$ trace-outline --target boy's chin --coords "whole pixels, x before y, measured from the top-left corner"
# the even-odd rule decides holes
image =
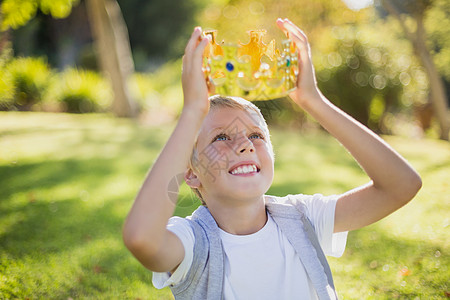
[[[257,199],[262,198],[265,193],[267,192],[268,188],[260,187],[253,187],[248,186],[244,187],[235,187],[229,190],[229,195],[234,198],[237,199],[244,199],[242,200],[249,199]]]

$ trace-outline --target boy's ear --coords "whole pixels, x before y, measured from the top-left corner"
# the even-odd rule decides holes
[[[186,184],[192,188],[199,188],[201,185],[201,183],[199,179],[192,169],[190,168],[188,168],[185,173],[184,178]]]

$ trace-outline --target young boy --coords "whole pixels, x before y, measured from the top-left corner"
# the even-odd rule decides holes
[[[340,256],[344,250],[347,231],[363,227],[379,220],[409,202],[421,187],[421,178],[404,159],[373,133],[330,103],[317,88],[307,36],[288,19],[278,19],[277,24],[297,47],[299,54],[299,73],[296,90],[289,95],[294,102],[311,115],[349,151],[371,179],[369,183],[341,195],[326,197],[322,196],[290,195],[282,198],[265,195],[272,182],[274,170],[274,157],[267,126],[258,109],[250,102],[237,98],[215,96],[208,100],[208,85],[202,71],[202,55],[208,40],[201,37],[202,30],[196,27],[186,47],[183,63],[182,81],[184,96],[184,107],[177,125],[146,179],[125,222],[123,235],[126,246],[143,265],[154,272],[153,284],[158,287],[170,286],[177,299],[333,299],[337,297],[322,248],[326,254]],[[171,218],[176,204],[173,194],[173,178],[182,173],[187,184],[195,190],[205,205],[198,208],[190,218]]]

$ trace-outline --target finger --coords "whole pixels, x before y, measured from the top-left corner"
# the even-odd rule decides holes
[[[209,77],[206,79],[208,91],[209,95],[214,95],[215,93],[215,86],[212,81],[211,81]]]
[[[194,57],[202,56],[207,44],[209,43],[209,38],[205,37],[203,39],[202,37],[198,44],[193,53]]]
[[[285,27],[290,28],[300,36],[300,38],[305,39],[303,40],[307,41],[307,35],[297,26],[291,21],[289,19],[285,19]]]
[[[197,26],[199,27],[195,27],[193,32],[189,40],[185,49],[185,54],[189,54],[188,55],[194,50],[197,45],[199,41],[199,37],[201,36],[202,32],[201,27]]]
[[[307,43],[307,39],[306,37],[301,31],[298,27],[289,23],[284,23],[284,26],[289,33],[289,36],[295,36],[304,43]]]
[[[306,38],[306,35],[295,25],[287,19],[281,20],[283,19],[278,19],[277,21],[277,25],[284,31],[286,35],[294,44],[298,49],[307,49],[308,47],[308,42]]]
[[[288,19],[283,19],[285,20],[279,19],[277,22],[278,26],[287,33],[288,36],[292,35],[296,35],[299,39],[305,42],[307,42],[307,37],[305,33],[297,26],[291,21]]]
[[[209,41],[209,39],[205,37],[205,38],[202,39],[194,51],[193,56],[192,62],[194,66],[201,66],[203,59],[203,55],[205,48]]]
[[[301,52],[303,57],[307,57],[304,55],[309,55],[309,44],[306,36],[303,31],[290,21],[287,19],[283,20],[281,20],[280,25],[282,25],[284,29],[288,31],[288,35],[289,39],[293,42],[299,50],[299,54]]]
[[[288,19],[284,19],[284,20],[279,18],[277,21],[277,25],[284,33],[289,40],[292,33],[292,28],[287,28],[286,25],[287,24],[286,21]]]
[[[190,38],[186,47],[185,52],[183,59],[183,69],[187,72],[191,72],[189,71],[192,67],[192,57],[193,53],[199,42],[200,37],[202,33],[202,31],[200,27],[196,27],[193,32]]]
[[[302,61],[310,56],[309,44],[299,37],[298,35],[292,34],[290,37],[291,41],[292,40],[299,51],[300,61]]]
[[[284,26],[284,20],[280,18],[279,17],[276,21],[277,26],[283,31],[286,36],[288,35],[288,32]]]

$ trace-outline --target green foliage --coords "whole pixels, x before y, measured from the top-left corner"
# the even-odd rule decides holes
[[[435,63],[440,73],[445,78],[447,82],[450,82],[450,68],[448,67],[450,64],[450,2],[445,0],[435,0],[433,6],[427,12],[425,23],[425,26],[429,37],[431,49]]]
[[[129,82],[129,86],[131,93],[133,99],[137,102],[141,109],[145,107],[145,108],[149,105],[159,105],[159,98],[152,87],[152,81],[151,77],[147,74],[143,73],[134,73],[132,77]]]
[[[0,30],[4,31],[11,27],[11,28],[15,29],[27,23],[36,13],[37,8],[38,4],[36,0],[18,0],[20,1],[12,0],[4,0],[1,5],[2,20]]]
[[[397,29],[390,24],[384,24],[380,22],[374,22],[367,24],[362,24],[358,26],[338,26],[323,31],[320,37],[312,47],[314,61],[320,89],[332,101],[361,122],[376,131],[390,134],[392,127],[388,119],[392,114],[396,114],[405,109],[411,112],[414,105],[426,102],[428,83],[424,72],[412,56],[412,50],[405,41],[399,40],[396,35]]]
[[[11,78],[8,72],[7,73],[4,67],[0,67],[0,110],[8,110],[12,107],[13,99],[13,86]]]
[[[52,101],[62,104],[62,110],[72,113],[81,113],[102,112],[107,110],[112,100],[112,93],[111,88],[105,79],[97,73],[92,71],[81,70],[70,68],[65,71],[55,78],[51,88],[46,96],[47,101],[51,102]]]
[[[45,59],[41,58],[24,57],[20,57],[10,60],[4,67],[0,69],[3,75],[0,84],[4,86],[4,89],[0,89],[0,105],[3,109],[12,110],[16,109],[21,110],[30,110],[32,106],[40,102],[48,86],[52,72]]]
[[[157,290],[151,286],[151,274],[134,259],[124,246],[121,237],[122,225],[145,175],[167,139],[173,126],[148,127],[129,120],[117,119],[102,115],[79,115],[6,112],[0,114],[0,193],[2,197],[0,204],[0,298],[11,299],[173,299],[169,289]],[[429,140],[420,141],[388,137],[388,142],[411,162],[422,176],[424,185],[415,200],[389,217],[373,225],[349,234],[346,252],[342,258],[330,260],[340,299],[442,299],[449,290],[450,263],[448,231],[449,221],[446,211],[450,210],[448,198],[448,175],[450,163],[448,142]],[[267,194],[310,193],[338,194],[365,183],[368,179],[346,151],[333,138],[323,134],[300,134],[287,128],[272,129],[271,134],[276,153],[274,183]],[[197,206],[193,205],[177,206],[177,215],[186,216]]]
[[[362,123],[367,125],[369,118],[369,109],[371,101],[377,89],[381,89],[385,88],[386,82],[384,77],[380,77],[378,85],[374,87],[374,67],[370,62],[366,56],[366,47],[356,40],[348,39],[350,40],[337,40],[335,51],[326,54],[322,54],[322,65],[318,74],[319,86],[322,92],[333,102]]]
[[[0,110],[8,110],[8,107],[11,106],[13,94],[13,86],[11,78],[9,72],[7,72],[5,67],[8,61],[10,61],[12,54],[11,43],[6,41],[6,33],[0,33],[0,92]]]
[[[157,113],[173,118],[182,110],[183,98],[181,86],[181,60],[176,60],[178,61],[169,62],[165,64],[152,73],[135,73],[130,80],[130,88],[132,97],[138,102],[143,111],[152,113]]]
[[[72,7],[78,4],[79,0],[40,0],[40,7],[41,11],[45,14],[50,14],[52,17],[57,18],[66,18],[71,12]]]
[[[392,4],[400,13],[404,14],[408,14],[413,16],[424,15],[425,11],[433,4],[434,0],[391,0]]]
[[[126,23],[128,28],[129,35],[137,70],[142,71],[155,66],[148,65],[149,59],[154,59],[157,65],[161,64],[162,60],[171,59],[182,55],[187,40],[195,24],[194,20],[197,13],[203,6],[205,1],[193,0],[166,0],[162,1],[158,0],[117,0],[120,6]]]
[[[38,9],[39,8],[43,13],[52,15],[55,18],[65,18],[70,14],[72,7],[77,4],[79,0],[3,0],[0,8],[2,16],[0,30],[4,31],[10,28],[16,29],[24,25],[35,16]]]
[[[72,68],[60,73],[53,72],[43,58],[24,58],[20,57],[11,60],[3,66],[0,65],[0,110],[42,110],[46,105],[55,107],[59,106],[59,110],[75,113],[102,112],[106,111],[111,103],[112,99],[112,91],[107,81],[100,75],[92,71],[79,70]]]
[[[318,74],[319,86],[322,92],[333,102],[362,123],[366,125],[370,125],[374,130],[380,131],[379,124],[379,120],[387,109],[394,109],[400,105],[399,98],[403,87],[399,79],[401,72],[395,69],[391,56],[387,55],[387,50],[382,47],[364,44],[356,38],[346,38],[336,39],[334,51],[327,53],[321,54],[322,58]],[[371,105],[376,95],[379,105]],[[371,112],[371,108],[377,110]]]

